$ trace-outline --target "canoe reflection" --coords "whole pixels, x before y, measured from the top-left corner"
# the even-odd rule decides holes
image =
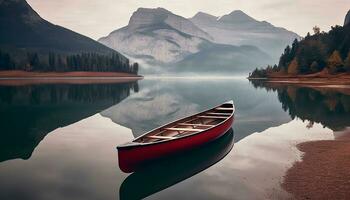
[[[141,199],[163,190],[196,174],[210,167],[225,157],[231,150],[234,144],[233,135],[233,130],[231,129],[221,137],[214,141],[189,152],[186,152],[160,160],[154,161],[153,163],[146,166],[142,166],[143,169],[132,174],[127,177],[122,184],[119,191],[120,199]]]

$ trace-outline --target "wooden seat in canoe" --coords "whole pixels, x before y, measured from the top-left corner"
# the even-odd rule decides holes
[[[151,135],[153,136],[146,136],[147,138],[158,139],[173,139],[177,137],[165,136]]]
[[[179,123],[176,125],[190,126],[195,126],[210,127],[214,127],[215,125],[201,124],[187,123]]]
[[[211,116],[205,115],[201,115],[197,117],[199,117],[199,118],[214,119],[227,119],[227,117],[221,116]]]
[[[185,128],[164,128],[164,130],[176,131],[180,131],[193,132],[198,132],[203,130],[204,129],[199,129]]]
[[[220,113],[212,112],[208,112],[204,114],[213,115],[218,115],[225,116],[229,116],[232,114],[230,113]]]
[[[235,109],[233,108],[220,107],[216,107],[218,108],[215,108],[215,110],[219,110],[232,111]]]

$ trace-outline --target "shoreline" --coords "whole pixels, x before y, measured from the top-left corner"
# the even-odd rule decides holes
[[[302,143],[297,145],[298,149],[304,153],[302,160],[300,162],[296,162],[287,172],[281,185],[286,191],[293,195],[293,199],[345,199],[350,196],[350,172],[348,168],[350,165],[350,130],[348,129],[342,136],[333,140],[326,140],[307,142]]]
[[[0,71],[0,86],[17,86],[39,84],[96,84],[119,83],[128,83],[135,82],[144,78],[143,76],[125,73],[113,72],[36,72],[14,71]]]
[[[142,76],[128,73],[118,72],[91,72],[85,71],[63,72],[29,72],[17,70],[12,70],[10,71],[0,71],[0,79],[28,79],[45,78],[49,78],[47,79],[54,78],[136,78],[141,79],[144,77]]]
[[[305,75],[293,76],[275,76],[259,78],[252,78],[248,77],[248,80],[254,81],[254,80],[266,82],[271,83],[292,84],[296,84],[321,85],[349,85],[350,87],[350,75],[349,73],[345,73],[334,75],[326,75],[318,73],[316,74]]]

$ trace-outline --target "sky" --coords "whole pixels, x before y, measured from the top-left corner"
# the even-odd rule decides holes
[[[150,0],[52,0],[27,0],[30,5],[45,19],[55,24],[60,25],[87,36],[96,39],[107,35],[112,31],[127,25],[132,13],[140,7],[153,8],[162,7],[178,15],[188,18],[193,16],[199,11],[205,12],[217,16],[221,16],[229,13],[235,10],[241,10],[252,17],[260,21],[267,21],[278,27],[283,27],[300,35],[305,36],[307,32],[312,32],[312,27],[316,25],[320,27],[322,31],[328,31],[332,25],[343,25],[344,19],[347,12],[350,8],[350,0],[260,0],[258,1],[248,0]]]

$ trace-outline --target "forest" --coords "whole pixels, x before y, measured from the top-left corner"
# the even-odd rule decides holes
[[[280,58],[278,65],[268,66],[260,69],[256,68],[253,72],[249,74],[249,78],[262,78],[284,76],[290,76],[312,74],[320,73],[325,74],[337,74],[346,72],[350,72],[350,25],[345,26],[334,26],[328,33],[320,31],[320,28],[316,26],[313,28],[314,34],[311,36],[309,32],[306,37],[299,41],[295,39],[291,46],[287,46]]]
[[[15,53],[9,53],[0,49],[0,70],[22,70],[27,71],[50,72],[84,71],[103,72],[121,72],[137,74],[139,69],[138,63],[130,64],[128,59],[123,59],[116,53],[107,54],[91,53],[69,54],[68,55],[51,52],[44,54],[33,52],[28,52],[13,54]]]

